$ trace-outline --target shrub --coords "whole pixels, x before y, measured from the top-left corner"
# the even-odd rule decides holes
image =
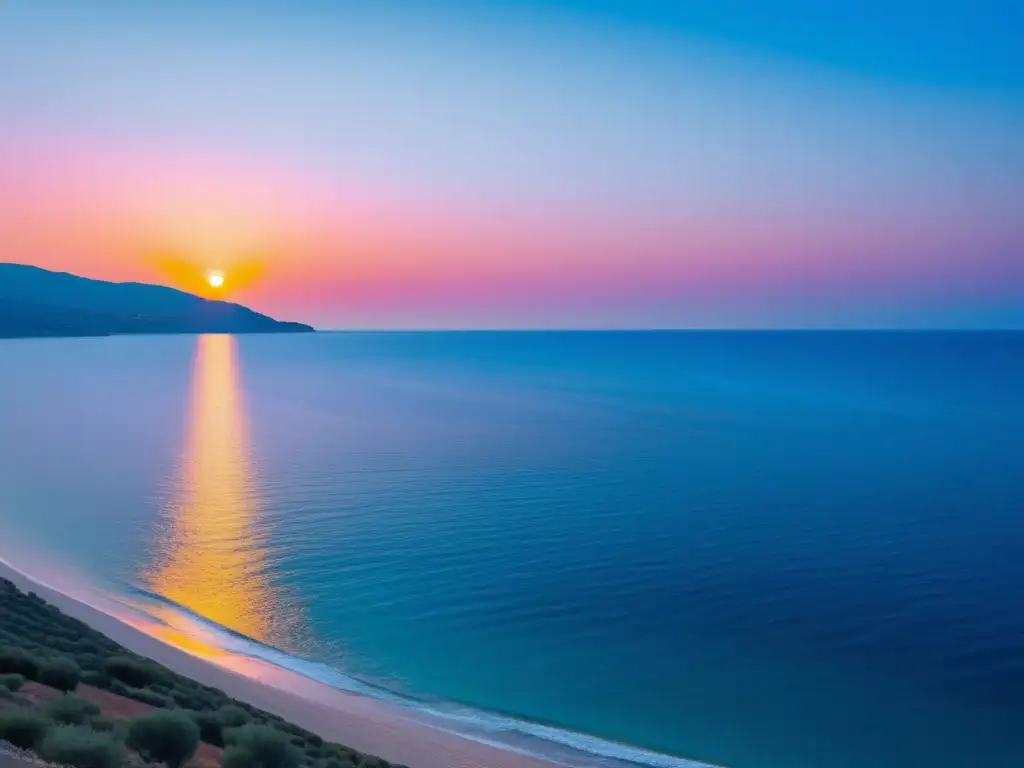
[[[86,727],[65,725],[53,728],[45,736],[39,750],[41,756],[48,761],[77,768],[120,768],[123,750],[120,744],[108,734],[99,733]]]
[[[79,684],[86,683],[160,707],[178,706],[213,717],[195,719],[208,738],[211,729],[220,729],[221,741],[241,739],[243,730],[257,723],[282,730],[280,737],[270,733],[268,743],[252,735],[225,750],[225,765],[235,759],[237,768],[277,765],[283,756],[286,765],[300,759],[307,768],[347,768],[378,763],[337,744],[321,744],[314,734],[248,704],[231,700],[223,691],[180,676],[154,662],[136,654],[37,598],[30,598],[9,581],[0,577],[0,706],[1,727],[12,734],[11,738],[30,747],[40,742],[47,727],[52,730],[59,727],[40,711],[10,706],[21,701],[6,686],[18,686],[18,678],[5,675],[21,675],[23,679],[38,680],[43,667],[59,656],[72,660],[80,669]],[[127,721],[113,721],[101,715],[86,716],[87,729],[117,741],[128,729]],[[288,742],[293,738],[305,748],[305,754],[293,749]],[[239,713],[245,713],[248,724]]]
[[[220,747],[224,747],[223,736],[223,725],[216,712],[206,711],[198,712],[194,711],[189,714],[198,727],[200,734],[200,740],[209,744]]]
[[[207,710],[211,709],[201,695],[193,691],[175,687],[169,691],[170,699],[179,706],[195,711]],[[154,691],[154,688],[149,689]]]
[[[218,717],[225,728],[236,728],[246,725],[250,720],[249,714],[238,705],[228,704],[221,707],[217,712]]]
[[[239,746],[231,746],[224,750],[222,755],[221,768],[254,768],[255,764],[251,755],[247,749]]]
[[[0,686],[11,692],[18,692],[24,684],[25,678],[22,674],[14,673],[9,673],[0,675]]]
[[[250,723],[240,728],[227,729],[224,734],[225,743],[229,746],[225,751],[222,766],[229,768],[240,768],[240,766],[258,766],[262,768],[296,768],[300,765],[302,758],[301,752],[289,743],[288,738],[278,730],[265,726],[261,726]]]
[[[71,659],[60,657],[55,659],[44,662],[40,665],[37,678],[40,683],[65,692],[75,690],[81,678],[81,670]]]
[[[20,648],[12,647],[2,647],[0,651],[0,673],[8,673],[19,674],[29,679],[37,679],[41,662],[39,658]]]
[[[236,729],[249,722],[249,714],[239,706],[228,704],[215,711],[194,711],[189,713],[200,729],[200,739],[204,742],[217,746],[224,746],[224,729]]]
[[[84,669],[96,669],[101,666],[101,660],[94,647],[82,641],[78,641],[75,645],[74,657],[77,663]]]
[[[52,725],[52,721],[37,711],[23,708],[12,708],[0,712],[0,738],[22,749],[35,749],[41,742],[47,731]]]
[[[102,714],[90,717],[88,724],[93,730],[101,732],[114,732],[120,722],[114,718]]]
[[[173,708],[173,703],[163,696],[147,689],[131,689],[128,695],[136,700],[158,708]]]
[[[95,670],[87,670],[82,672],[81,681],[83,683],[95,687],[104,688],[109,686],[109,679],[105,673]]]
[[[308,757],[315,759],[326,759],[336,756],[330,745],[324,744],[319,747],[316,747],[308,743],[304,751]]]
[[[43,713],[53,720],[59,723],[73,725],[83,724],[92,717],[100,714],[100,708],[94,703],[73,694],[67,694],[47,701],[42,708]]]
[[[104,670],[109,677],[119,680],[135,688],[143,688],[158,679],[153,666],[143,661],[123,656],[116,656],[105,660],[103,666]]]
[[[150,690],[135,688],[120,681],[115,679],[110,682],[109,690],[115,694],[134,699],[158,708],[168,708],[169,704],[168,700],[164,697]]]
[[[116,679],[110,679],[108,689],[113,693],[123,696],[129,696],[131,692],[135,691],[136,689]]]
[[[359,762],[360,754],[349,748],[334,744],[335,745],[325,745],[325,749],[329,748],[329,754],[324,756],[328,759],[336,759],[343,763],[349,762],[354,765]]]
[[[128,728],[127,744],[146,760],[164,762],[170,768],[180,768],[196,751],[199,741],[199,728],[191,718],[180,712],[155,712],[132,720]]]

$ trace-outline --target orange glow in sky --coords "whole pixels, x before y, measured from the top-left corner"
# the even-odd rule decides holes
[[[228,298],[233,294],[256,285],[265,272],[265,266],[262,261],[256,260],[237,261],[225,269],[212,269],[200,261],[167,255],[152,256],[150,262],[160,276],[161,281],[187,292],[211,298]]]
[[[66,14],[40,2],[0,2],[0,259],[107,280],[159,283],[325,329],[539,328],[1016,327],[1024,324],[1024,218],[1020,214],[1024,121],[1016,27],[991,23],[994,14],[927,15],[893,13],[888,35],[873,17],[855,31],[845,13],[764,13],[764,40],[724,14],[721,27],[700,26],[716,14],[653,11],[679,3],[605,1],[623,11],[584,9],[580,2],[538,13],[534,3],[445,3],[435,12],[395,13],[391,3],[314,3],[253,11],[248,3],[65,3]]]
[[[511,327],[586,327],[612,316],[639,327],[758,325],[762,303],[788,324],[801,325],[802,297],[817,297],[821,306],[837,308],[843,299],[906,294],[915,300],[947,295],[949,286],[1011,285],[1020,268],[1007,267],[997,256],[1009,252],[1020,225],[1009,218],[907,212],[862,217],[827,210],[811,218],[784,209],[745,212],[699,208],[671,216],[665,210],[496,207],[487,203],[406,197],[368,185],[358,187],[306,168],[296,170],[262,158],[208,156],[198,152],[150,152],[127,146],[89,150],[26,143],[17,153],[0,153],[0,226],[8,252],[38,266],[108,280],[160,283],[208,298],[237,302],[279,318],[307,321],[322,328]],[[224,276],[219,286],[209,280],[214,271]]]

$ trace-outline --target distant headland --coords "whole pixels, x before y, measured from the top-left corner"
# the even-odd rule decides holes
[[[0,338],[78,336],[101,336],[129,334],[216,333],[275,333],[314,332],[313,327],[300,323],[279,321],[238,304],[208,299],[168,287],[141,283],[117,283],[97,280],[20,264],[0,263]]]

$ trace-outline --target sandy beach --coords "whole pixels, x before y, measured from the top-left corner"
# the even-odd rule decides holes
[[[11,564],[0,559],[0,574],[24,591],[32,591],[67,614],[82,621],[134,652],[152,659],[182,675],[221,689],[235,698],[278,715],[326,738],[413,768],[550,768],[555,764],[487,744],[429,725],[397,705],[338,690],[265,663],[226,655],[214,663],[155,638],[125,619],[97,606],[91,596],[78,596],[62,586],[37,580]]]

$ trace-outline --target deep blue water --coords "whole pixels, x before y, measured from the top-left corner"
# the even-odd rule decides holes
[[[0,536],[60,560],[126,596],[157,595],[276,648],[465,714],[478,710],[533,721],[731,768],[1018,768],[1024,764],[1024,333],[453,333],[0,341]]]

